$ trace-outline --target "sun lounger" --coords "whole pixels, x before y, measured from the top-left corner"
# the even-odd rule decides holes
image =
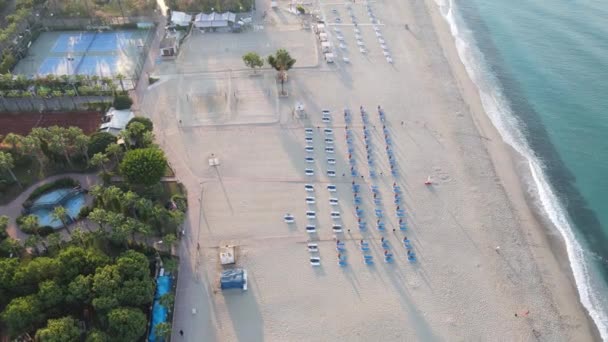
[[[306,146],[305,149],[305,151],[310,153],[314,152],[314,147],[312,146]]]
[[[338,211],[332,211],[330,214],[330,216],[334,219],[340,219],[341,215],[342,214]]]
[[[332,184],[328,184],[327,186],[327,190],[330,192],[336,192],[337,190],[337,189],[336,185]]]
[[[399,229],[402,231],[403,231],[407,230],[407,226],[405,222],[401,222],[399,225]]]
[[[291,224],[289,223],[294,223],[295,221],[295,220],[294,216],[290,214],[287,214],[284,216],[284,220],[285,222]]]
[[[320,258],[318,257],[311,257],[310,260],[310,264],[313,266],[320,266],[321,264]]]
[[[311,234],[316,233],[316,226],[314,225],[307,225],[306,228],[305,227],[307,233]]]
[[[307,211],[306,213],[306,217],[309,219],[315,219],[316,217],[316,212],[314,211]]]
[[[313,253],[318,252],[318,244],[316,243],[308,243],[307,248],[309,252]]]
[[[312,169],[307,168],[306,170],[305,168],[305,174],[308,176],[313,176],[314,174],[314,170]]]
[[[384,222],[380,222],[377,226],[377,229],[381,231],[387,230],[386,229],[385,224]]]
[[[314,186],[311,184],[305,184],[305,186],[304,186],[306,191],[309,192],[313,192],[314,190]]]
[[[315,197],[306,197],[306,203],[309,204],[315,204],[316,202]]]
[[[339,233],[343,232],[342,226],[338,224],[334,224],[333,226],[332,224],[332,231],[336,233]]]
[[[327,163],[331,165],[337,164],[336,163],[336,159],[334,158],[327,158]]]
[[[306,157],[305,159],[306,163],[314,163],[314,157]]]
[[[364,221],[362,221],[358,223],[358,228],[361,230],[366,230],[367,226],[366,228],[366,222]]]
[[[336,198],[330,198],[329,201],[330,205],[334,206],[339,204],[339,200]]]
[[[333,129],[329,128],[325,128],[324,131],[325,134],[329,136],[333,135]]]
[[[344,267],[348,266],[348,264],[346,260],[339,260],[338,263],[339,266]]]

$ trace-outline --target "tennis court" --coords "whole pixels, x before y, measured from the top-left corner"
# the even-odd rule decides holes
[[[59,75],[82,75],[112,77],[119,73],[131,78],[136,78],[136,72],[138,64],[142,59],[143,49],[149,30],[120,30],[103,32],[83,31],[67,31],[45,32],[34,42],[28,51],[28,55],[19,62],[14,72],[31,76],[42,76],[50,74]]]

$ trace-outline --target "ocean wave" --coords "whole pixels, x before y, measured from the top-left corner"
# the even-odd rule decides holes
[[[466,26],[456,11],[453,0],[435,0],[442,15],[449,25],[460,58],[466,69],[469,76],[479,89],[481,100],[485,111],[501,135],[504,141],[511,146],[526,159],[533,179],[540,206],[554,226],[558,229],[565,241],[568,257],[582,304],[586,308],[597,327],[603,340],[608,342],[608,321],[607,310],[602,307],[601,292],[594,288],[593,284],[600,283],[593,280],[592,260],[588,259],[587,253],[577,239],[565,209],[549,182],[543,164],[529,145],[523,131],[523,126],[513,113],[495,76],[490,71],[483,55],[476,45],[471,32]]]

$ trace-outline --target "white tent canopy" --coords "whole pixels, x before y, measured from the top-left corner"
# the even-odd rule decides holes
[[[236,21],[236,15],[230,12],[220,13],[213,12],[208,14],[202,13],[196,14],[194,22],[195,27],[200,28],[228,27],[228,26]]]

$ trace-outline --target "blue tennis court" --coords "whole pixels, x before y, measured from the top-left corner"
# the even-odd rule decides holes
[[[58,75],[71,75],[75,74],[77,68],[83,57],[74,57],[69,59],[65,57],[47,57],[40,66],[38,70],[38,74],[43,75],[53,74]]]
[[[91,75],[110,76],[115,74],[119,72],[118,63],[118,58],[114,56],[90,56],[88,55],[83,58],[78,67],[76,73],[84,75]]]
[[[121,44],[124,44],[132,38],[133,33],[126,31],[119,31],[115,32],[102,32],[98,33],[84,32],[65,33],[60,35],[52,49],[52,52],[59,53],[67,53],[71,52],[76,53],[83,53],[88,51],[95,52],[110,52],[119,50]]]
[[[52,52],[58,53],[77,52],[85,52],[94,40],[95,33],[79,32],[73,33],[65,33],[60,35],[52,49]]]

